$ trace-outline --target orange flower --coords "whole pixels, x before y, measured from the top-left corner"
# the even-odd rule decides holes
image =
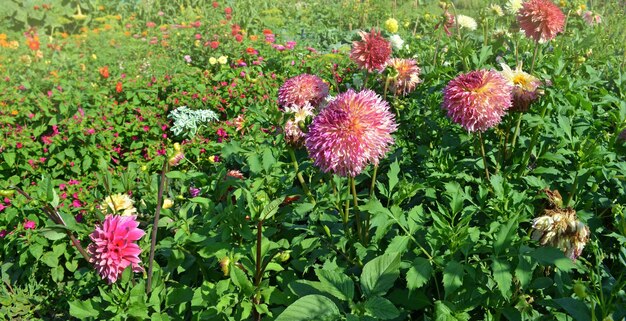
[[[30,49],[35,51],[40,49],[40,44],[38,36],[32,36],[34,37],[29,37],[27,40],[27,44]]]
[[[15,116],[18,115],[18,111],[16,110],[12,110],[11,113],[11,115]]]
[[[273,34],[273,32],[269,29],[265,29],[261,32],[264,32],[262,33],[266,35],[270,34]]]
[[[258,36],[256,35],[250,35],[250,40],[252,41],[256,41],[258,40]]]
[[[116,85],[116,91],[117,93],[121,93],[123,89],[122,82],[118,81]]]
[[[247,47],[249,48],[246,48],[246,53],[251,54],[258,54],[258,50],[257,52],[254,48],[250,47]]]
[[[108,66],[104,66],[104,67],[99,68],[99,72],[102,77],[106,79],[107,78],[109,77],[109,71]]]

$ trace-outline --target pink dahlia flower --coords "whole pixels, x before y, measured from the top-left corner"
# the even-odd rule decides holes
[[[142,249],[134,242],[141,238],[146,232],[138,228],[139,223],[136,220],[136,216],[129,216],[107,215],[104,221],[101,225],[97,225],[95,230],[90,235],[92,242],[88,247],[88,252],[91,254],[90,263],[94,264],[96,270],[102,278],[107,280],[110,284],[115,282],[122,273],[124,269],[130,266],[134,272],[142,272],[143,268],[139,264],[141,261],[139,257]]]
[[[406,95],[415,89],[416,85],[422,81],[419,77],[421,70],[417,65],[416,61],[412,59],[405,59],[393,58],[389,60],[388,64],[392,69],[396,76],[392,78],[391,85],[391,90],[395,92],[398,95]]]
[[[487,130],[500,122],[502,117],[512,104],[512,87],[506,79],[496,71],[492,71],[480,70],[462,74],[450,81],[444,90],[442,108],[447,109],[447,114],[454,122],[459,124],[470,132]]]
[[[281,107],[288,108],[295,105],[301,107],[308,103],[316,108],[328,94],[329,88],[327,84],[323,82],[320,78],[314,75],[302,74],[297,76],[287,79],[278,92],[278,102]]]
[[[358,93],[349,89],[347,92],[340,94],[333,100],[313,119],[305,138],[305,145],[316,166],[320,167],[325,172],[332,171],[341,176],[356,176],[370,163],[378,164],[379,160],[385,155],[394,140],[391,134],[397,129],[397,125],[387,103],[372,90],[365,90]]]
[[[543,42],[551,40],[559,33],[563,31],[565,22],[565,16],[558,6],[553,3],[549,0],[531,0],[523,3],[522,8],[518,11],[517,18],[520,28],[524,31],[526,36],[535,40]]]
[[[354,42],[351,50],[350,57],[360,68],[365,69],[369,72],[376,70],[379,72],[383,71],[392,52],[392,48],[389,41],[382,37],[381,33],[372,29],[370,33],[360,32],[359,33],[363,41],[356,41]]]

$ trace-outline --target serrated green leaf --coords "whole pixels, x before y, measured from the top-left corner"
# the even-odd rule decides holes
[[[545,265],[546,264],[554,265],[558,268],[565,272],[567,272],[576,267],[576,266],[570,259],[565,256],[561,250],[551,247],[540,247],[529,253],[529,256],[536,259],[540,263]]]
[[[304,321],[327,320],[334,316],[339,316],[339,310],[335,303],[328,298],[321,295],[307,295],[297,300],[286,308],[274,321]]]
[[[444,269],[443,279],[443,283],[445,292],[445,296],[446,298],[453,294],[462,284],[463,279],[464,275],[464,269],[463,265],[453,260],[448,263]]]
[[[506,299],[510,298],[511,293],[511,288],[513,277],[511,273],[511,268],[509,262],[502,259],[494,258],[492,264],[493,277],[502,295]]]
[[[233,282],[236,286],[240,288],[245,295],[250,296],[254,293],[254,287],[252,283],[243,271],[237,267],[231,265],[230,269],[231,271],[230,275]]]
[[[363,305],[363,307],[368,314],[380,320],[387,320],[397,318],[400,314],[398,310],[391,301],[381,297],[376,296],[367,300]]]
[[[500,199],[504,198],[504,191],[503,184],[504,180],[502,176],[498,174],[497,174],[490,176],[490,182],[493,188],[495,194],[498,199]]]
[[[386,253],[373,259],[364,266],[362,272],[360,281],[363,292],[366,297],[370,297],[376,295],[384,295],[392,286],[399,275],[400,257],[400,253]]]
[[[431,264],[429,260],[425,258],[417,257],[413,262],[411,267],[408,271],[406,276],[407,282],[407,289],[412,290],[418,289],[428,282],[432,275],[432,268]]]
[[[591,320],[591,313],[589,307],[583,302],[577,299],[569,297],[565,297],[563,298],[558,298],[552,300],[567,312],[571,316],[578,321],[586,321]]]
[[[98,316],[99,312],[93,308],[92,304],[90,300],[77,300],[69,302],[70,310],[70,315],[74,317],[79,319],[94,318]]]
[[[277,212],[279,208],[279,207],[283,202],[284,198],[281,197],[269,203],[263,210],[260,216],[263,221],[267,220],[273,217]]]
[[[396,160],[391,164],[388,172],[387,175],[389,182],[389,186],[388,193],[391,193],[399,181],[399,180],[398,176],[400,171],[400,167],[398,161]]]
[[[267,174],[269,171],[272,166],[272,165],[276,163],[276,159],[274,157],[270,148],[265,148],[263,152],[262,160],[263,166],[263,168]]]
[[[2,154],[5,161],[8,166],[11,167],[15,164],[16,154],[17,153],[9,152],[3,152]]]
[[[319,279],[321,283],[326,285],[336,290],[331,293],[334,296],[341,300],[347,301],[353,299],[354,293],[354,284],[350,277],[342,273],[336,272],[334,271],[318,269],[315,272]]]

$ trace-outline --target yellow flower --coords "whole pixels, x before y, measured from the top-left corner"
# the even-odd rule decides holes
[[[174,201],[171,199],[168,198],[164,199],[162,207],[164,209],[168,209],[173,207]]]
[[[217,59],[215,57],[211,57],[209,58],[209,62],[211,65],[215,65],[217,63]]]
[[[93,53],[91,57],[93,60],[97,60],[97,56],[94,54]]]
[[[221,56],[218,58],[218,62],[223,65],[227,63],[227,59],[229,59],[225,56]]]
[[[217,158],[213,155],[211,156],[209,156],[208,159],[211,163],[215,163],[216,159]]]
[[[397,20],[393,18],[390,18],[386,20],[384,25],[386,30],[391,33],[396,33],[398,30],[398,22]]]
[[[137,211],[134,205],[134,201],[126,194],[118,193],[105,197],[103,201],[100,206],[101,210],[103,214],[115,214],[125,216],[137,215]]]

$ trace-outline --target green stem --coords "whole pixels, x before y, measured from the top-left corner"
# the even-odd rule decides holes
[[[146,287],[146,293],[150,293],[151,289],[153,273],[153,267],[155,252],[156,242],[158,227],[158,223],[163,202],[163,196],[166,178],[165,175],[167,171],[168,159],[165,157],[160,177],[159,187],[158,191],[156,208],[155,215],[152,228],[151,243],[149,258],[149,262],[148,275]]]
[[[538,55],[539,44],[538,40],[536,43],[535,41],[535,46],[534,50],[533,57],[529,74],[532,74],[534,70],[536,59]]]
[[[531,139],[529,147],[522,161],[521,165],[522,165],[518,173],[518,178],[521,177],[528,164],[528,162],[532,154],[532,152],[539,136],[540,126],[538,126],[535,130]],[[544,104],[544,106],[541,113],[541,118],[542,120],[545,116],[547,109],[547,104]]]
[[[478,133],[481,147],[481,152],[483,160],[486,177],[486,178],[489,182],[490,178],[490,177],[487,164],[487,159],[485,153],[484,143],[482,135],[483,134],[479,131]]]
[[[511,147],[510,148],[512,154],[515,148],[516,144],[516,143],[520,130],[521,121],[523,113],[519,112],[518,115],[516,123],[516,126],[513,134],[513,138],[511,143]],[[503,167],[506,160],[506,154],[503,161]],[[509,134],[507,130],[507,137],[508,135]],[[505,147],[506,149],[506,144]]]
[[[350,182],[350,187],[352,192],[353,200],[353,206],[355,213],[355,217],[357,229],[357,233],[361,241],[365,240],[363,232],[363,228],[360,215],[358,208],[358,198],[356,192],[355,181],[355,177],[351,177],[349,178]]]
[[[577,169],[576,174],[571,190],[571,191],[568,196],[568,197],[564,203],[564,207],[568,207],[573,199],[577,192],[579,177],[578,172],[580,171],[578,170]]]
[[[375,183],[376,181],[377,175],[378,165],[377,163],[374,167],[374,170],[372,176],[372,181],[371,181],[369,197],[371,198],[374,194]]]
[[[315,205],[316,201],[309,189],[307,184],[303,177],[302,173],[299,170],[299,166],[293,149],[289,147],[289,152],[296,175],[303,189],[305,194],[309,199],[309,201]]]

